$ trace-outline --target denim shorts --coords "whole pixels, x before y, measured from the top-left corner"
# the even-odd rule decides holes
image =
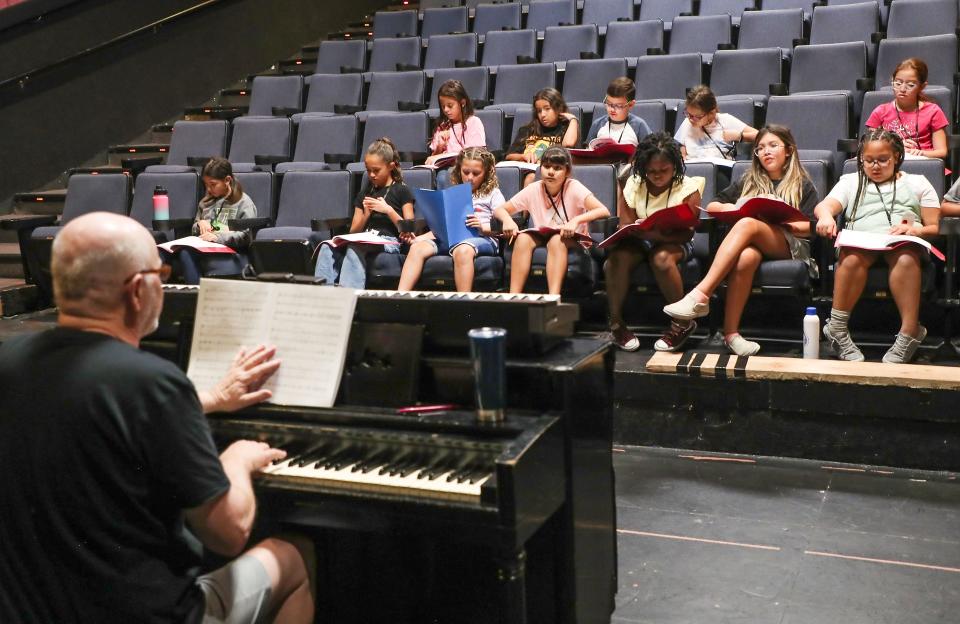
[[[454,249],[465,244],[471,246],[475,251],[477,256],[489,256],[496,255],[497,251],[497,244],[495,240],[487,237],[472,237],[462,241],[450,249],[444,252],[452,256]],[[425,239],[433,245],[435,254],[439,254],[441,250],[438,242],[434,239]]]

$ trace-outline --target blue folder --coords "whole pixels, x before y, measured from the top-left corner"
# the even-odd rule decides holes
[[[449,249],[467,239],[477,236],[479,233],[467,227],[465,223],[467,216],[473,213],[472,188],[468,182],[441,190],[415,189],[416,207],[425,219],[430,229],[434,234],[441,249]]]

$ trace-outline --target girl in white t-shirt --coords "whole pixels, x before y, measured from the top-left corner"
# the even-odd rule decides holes
[[[688,92],[685,103],[685,118],[674,137],[681,145],[681,151],[685,160],[695,158],[719,158],[729,160],[735,160],[736,143],[744,141],[753,142],[758,131],[732,115],[719,112],[716,96],[710,88],[704,85],[698,85]]]
[[[491,237],[490,220],[494,209],[504,203],[505,199],[499,188],[495,168],[496,158],[484,147],[468,147],[460,152],[451,173],[451,185],[470,183],[472,188],[472,200],[474,212],[466,218],[466,225],[476,230],[478,235],[460,242],[447,251],[453,258],[455,284],[458,292],[470,292],[473,286],[475,257],[483,255],[491,256],[497,254],[498,246],[496,239]],[[419,279],[426,260],[441,251],[433,233],[428,232],[418,237],[411,246],[404,262],[398,287],[399,292],[411,290]]]
[[[938,233],[940,203],[936,191],[924,176],[901,172],[900,167],[904,159],[905,147],[900,136],[888,130],[872,129],[863,135],[857,155],[858,173],[844,174],[825,199],[815,207],[817,235],[834,238],[839,231],[835,217],[843,212],[845,229],[876,233],[930,237]],[[833,305],[830,318],[822,332],[840,360],[864,361],[863,354],[851,338],[848,327],[849,317],[865,286],[869,268],[882,257],[889,267],[889,286],[901,317],[901,326],[894,343],[882,358],[886,363],[905,363],[911,360],[927,332],[919,322],[920,292],[924,249],[918,244],[907,244],[885,251],[869,250],[851,247],[840,248],[834,279]]]

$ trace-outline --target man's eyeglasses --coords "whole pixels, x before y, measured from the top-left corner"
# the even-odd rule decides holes
[[[147,269],[138,271],[126,278],[123,283],[125,285],[131,282],[137,275],[156,273],[162,283],[166,283],[171,276],[172,270],[172,266],[168,264],[162,264],[158,269]]]
[[[892,80],[891,84],[894,89],[898,89],[905,88],[908,90],[912,90],[918,86],[917,82],[910,81],[908,82],[894,79],[896,80]]]
[[[631,103],[622,104],[618,104],[612,103],[608,101],[604,101],[605,106],[609,109],[616,111],[624,111],[630,108]]]
[[[775,152],[781,148],[783,144],[777,143],[772,143],[757,147],[753,152],[757,157],[761,156],[765,152],[771,153]]]
[[[876,166],[883,167],[887,166],[891,161],[892,159],[888,157],[884,157],[882,158],[872,159],[868,159],[864,158],[862,161],[865,167],[872,167]]]

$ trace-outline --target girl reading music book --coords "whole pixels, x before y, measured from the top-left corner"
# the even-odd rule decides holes
[[[448,80],[438,88],[438,98],[441,114],[429,146],[432,154],[426,161],[426,165],[432,165],[440,156],[456,154],[467,147],[482,146],[486,144],[485,130],[482,121],[474,115],[474,108],[463,84],[458,80]]]
[[[412,240],[412,235],[399,232],[398,224],[401,220],[414,218],[414,198],[408,187],[404,184],[400,167],[400,156],[390,138],[384,137],[373,141],[367,149],[364,160],[367,173],[367,182],[354,201],[354,212],[349,233],[357,233],[373,229],[386,243],[377,245],[353,243],[335,248],[331,245],[322,242],[319,249],[314,276],[324,278],[329,285],[338,284],[354,288],[364,288],[366,281],[366,264],[369,256],[380,252],[399,253],[400,249],[399,239]]]
[[[231,220],[257,217],[257,209],[252,199],[245,193],[241,184],[234,176],[231,163],[225,158],[216,157],[208,160],[201,171],[201,178],[206,191],[199,203],[191,233],[206,242],[224,245],[239,253],[210,253],[200,253],[188,246],[179,247],[168,260],[173,267],[174,274],[180,277],[186,284],[198,284],[201,276],[228,276],[241,274],[248,263],[245,253],[250,245],[250,231],[231,231],[228,224]]]
[[[474,261],[477,256],[497,254],[498,246],[496,239],[491,237],[490,220],[494,210],[506,201],[500,190],[495,168],[495,157],[484,147],[468,147],[459,153],[456,164],[451,173],[451,184],[470,183],[472,188],[472,200],[474,211],[466,220],[466,225],[477,230],[477,236],[463,241],[449,249],[441,250],[454,258],[454,276],[457,292],[468,292],[472,290],[474,274]],[[441,252],[433,232],[427,232],[417,238],[410,248],[403,265],[398,290],[407,291],[412,289],[420,277],[423,266],[427,259]]]
[[[844,213],[844,229],[882,234],[902,234],[925,237],[937,235],[940,202],[934,189],[924,176],[904,173],[899,170],[906,151],[900,135],[881,129],[873,129],[862,135],[857,156],[858,172],[843,175],[825,199],[816,206],[816,231],[821,236],[834,238],[838,233],[837,215]],[[927,332],[919,322],[921,269],[927,253],[917,244],[907,244],[883,251],[841,246],[835,272],[833,302],[830,318],[823,328],[823,334],[838,357],[850,361],[864,361],[864,355],[851,338],[848,327],[849,317],[864,288],[869,268],[882,258],[889,268],[889,286],[901,318],[901,326],[893,344],[883,357],[883,363],[909,363]]]
[[[693,227],[670,231],[647,230],[640,236],[624,238],[613,246],[604,266],[609,310],[609,325],[615,342],[622,350],[633,351],[639,348],[639,341],[624,323],[622,312],[632,272],[640,262],[646,260],[649,264],[662,294],[668,302],[678,301],[683,295],[683,285],[678,265],[693,254]],[[639,222],[658,211],[685,203],[698,213],[705,180],[701,177],[687,177],[679,147],[668,134],[660,132],[648,135],[640,141],[631,164],[632,174],[628,179],[618,203],[618,215],[622,226]],[[678,349],[698,325],[691,319],[673,320],[669,329],[655,344],[655,350],[670,351]]]
[[[931,158],[945,158],[948,153],[946,130],[949,126],[949,122],[941,108],[924,95],[923,91],[927,85],[928,68],[925,62],[918,58],[908,58],[897,65],[893,72],[891,84],[894,94],[894,99],[875,108],[865,123],[869,129],[887,129],[899,135],[903,142],[906,154]]]
[[[503,234],[508,240],[515,241],[511,263],[510,293],[523,292],[531,266],[534,249],[539,246],[547,247],[546,275],[549,294],[559,294],[566,274],[569,249],[579,245],[575,233],[587,235],[587,224],[591,221],[609,216],[609,211],[582,183],[572,178],[572,160],[566,149],[561,147],[549,147],[540,158],[542,179],[530,185],[494,210],[494,214],[503,224]],[[558,233],[544,236],[533,232],[521,232],[510,215],[526,210],[536,226],[558,228]]]
[[[724,238],[706,275],[697,286],[678,301],[664,307],[665,313],[677,320],[690,320],[709,314],[709,298],[726,277],[727,283],[723,327],[725,343],[732,353],[743,356],[755,355],[761,346],[740,336],[739,327],[744,307],[751,291],[754,274],[763,259],[797,259],[805,262],[812,275],[816,273],[816,265],[811,258],[808,238],[811,234],[810,221],[791,222],[775,225],[756,218],[746,217],[737,221]],[[750,168],[741,178],[722,191],[708,206],[708,211],[729,210],[743,197],[770,196],[788,203],[810,217],[817,202],[817,192],[800,162],[794,137],[787,127],[769,124],[758,132]]]

